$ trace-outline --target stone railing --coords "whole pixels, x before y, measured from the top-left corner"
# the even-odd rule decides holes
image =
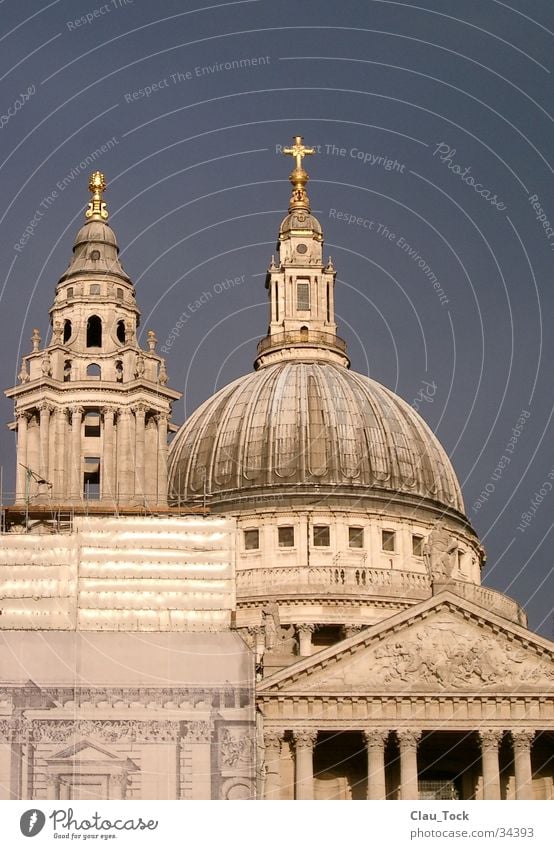
[[[346,351],[346,345],[345,341],[336,335],[317,331],[307,330],[309,331],[289,331],[264,337],[258,344],[257,349],[258,355],[270,349],[278,346],[295,345],[304,344],[309,346],[318,345],[322,345],[334,348],[344,352]]]
[[[447,580],[448,581],[434,581],[433,590],[435,594],[442,590],[448,590],[468,600],[485,608],[489,611],[527,628],[527,617],[523,608],[514,600],[497,590],[467,582]]]
[[[367,568],[360,559],[360,565],[345,565],[338,560],[332,566],[256,568],[238,570],[236,575],[237,597],[239,602],[246,598],[259,597],[324,595],[329,596],[355,596],[363,598],[388,597],[417,601],[425,599],[443,590],[447,590],[484,608],[488,611],[525,627],[527,623],[527,617],[522,607],[515,601],[499,591],[467,582],[448,580],[431,582],[427,574],[407,571]]]
[[[327,567],[283,567],[237,570],[237,597],[268,596],[274,595],[323,594],[333,596],[353,595],[370,597],[379,596],[405,597],[411,599],[423,599],[431,596],[431,586],[428,576],[420,573],[382,569],[367,568],[362,565],[352,566],[338,564]]]

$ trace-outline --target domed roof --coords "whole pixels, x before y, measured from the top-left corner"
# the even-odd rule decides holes
[[[279,233],[281,238],[285,238],[293,231],[298,231],[303,233],[309,230],[316,236],[322,236],[322,228],[318,219],[307,210],[301,209],[291,211],[281,222]]]
[[[173,442],[170,457],[170,497],[184,501],[207,494],[213,504],[279,499],[279,493],[325,497],[351,495],[359,499],[367,496],[408,497],[428,500],[463,513],[463,502],[458,481],[445,451],[424,421],[406,402],[375,381],[339,365],[318,361],[285,361],[265,367],[226,386],[204,403],[181,429]]]
[[[124,270],[119,259],[119,249],[114,231],[108,224],[101,220],[92,219],[83,225],[79,230],[76,236],[73,249],[73,255],[67,269],[59,281],[64,282],[70,278],[86,274],[97,274],[114,276],[129,283],[130,279]]]

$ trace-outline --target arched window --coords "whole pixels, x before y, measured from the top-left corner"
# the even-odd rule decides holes
[[[63,342],[66,343],[68,342],[72,335],[72,324],[70,320],[66,319],[64,323]]]
[[[124,372],[123,367],[123,361],[121,360],[117,360],[115,364],[116,382],[123,382],[123,376]]]
[[[65,360],[64,362],[64,366],[63,381],[68,383],[71,379],[72,364],[71,360]]]
[[[117,322],[117,328],[116,332],[117,338],[121,343],[125,343],[126,339],[126,334],[125,323],[122,319]]]
[[[309,330],[307,326],[302,326],[300,329],[300,336],[301,340],[308,340]]]
[[[87,340],[86,342],[87,348],[96,347],[102,347],[102,324],[101,320],[98,316],[94,315],[87,320]]]
[[[90,363],[87,367],[86,373],[88,378],[99,379],[101,378],[101,368],[99,364],[95,363]]]

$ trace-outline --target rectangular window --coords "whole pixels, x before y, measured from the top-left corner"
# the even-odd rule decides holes
[[[100,295],[101,293],[101,289],[100,284],[91,284],[90,287],[90,295]]]
[[[423,552],[424,538],[419,535],[412,535],[412,552],[414,556],[419,557],[423,557]]]
[[[364,533],[363,528],[357,527],[349,527],[349,548],[363,548],[364,542]]]
[[[84,437],[100,437],[101,433],[101,422],[99,413],[92,412],[85,414],[84,425]]]
[[[309,281],[299,281],[296,288],[297,298],[297,310],[302,311],[310,311],[310,288]]]
[[[245,550],[255,550],[259,549],[259,530],[257,529],[244,530],[244,546]]]
[[[68,287],[67,292],[67,299],[72,299],[74,296],[74,291],[73,287]]]
[[[382,533],[382,551],[393,552],[396,550],[395,545],[395,531],[383,530]]]
[[[330,530],[329,526],[325,525],[314,525],[313,530],[313,542],[314,546],[326,547],[330,546]]]
[[[84,498],[91,500],[98,500],[100,497],[100,457],[84,457]]]
[[[119,300],[123,300],[124,296],[123,289],[119,288],[117,288],[116,291],[116,298]]]
[[[280,526],[278,529],[278,541],[279,547],[294,547],[294,526]]]

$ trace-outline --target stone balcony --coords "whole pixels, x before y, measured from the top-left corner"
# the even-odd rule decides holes
[[[362,562],[358,565],[343,565],[337,564],[332,566],[255,568],[238,570],[236,576],[237,605],[259,599],[335,598],[339,599],[354,598],[366,601],[381,599],[405,600],[409,604],[414,604],[446,589],[510,621],[525,627],[527,620],[525,612],[517,602],[497,590],[467,582],[457,581],[432,582],[427,574],[408,571],[368,568]]]

